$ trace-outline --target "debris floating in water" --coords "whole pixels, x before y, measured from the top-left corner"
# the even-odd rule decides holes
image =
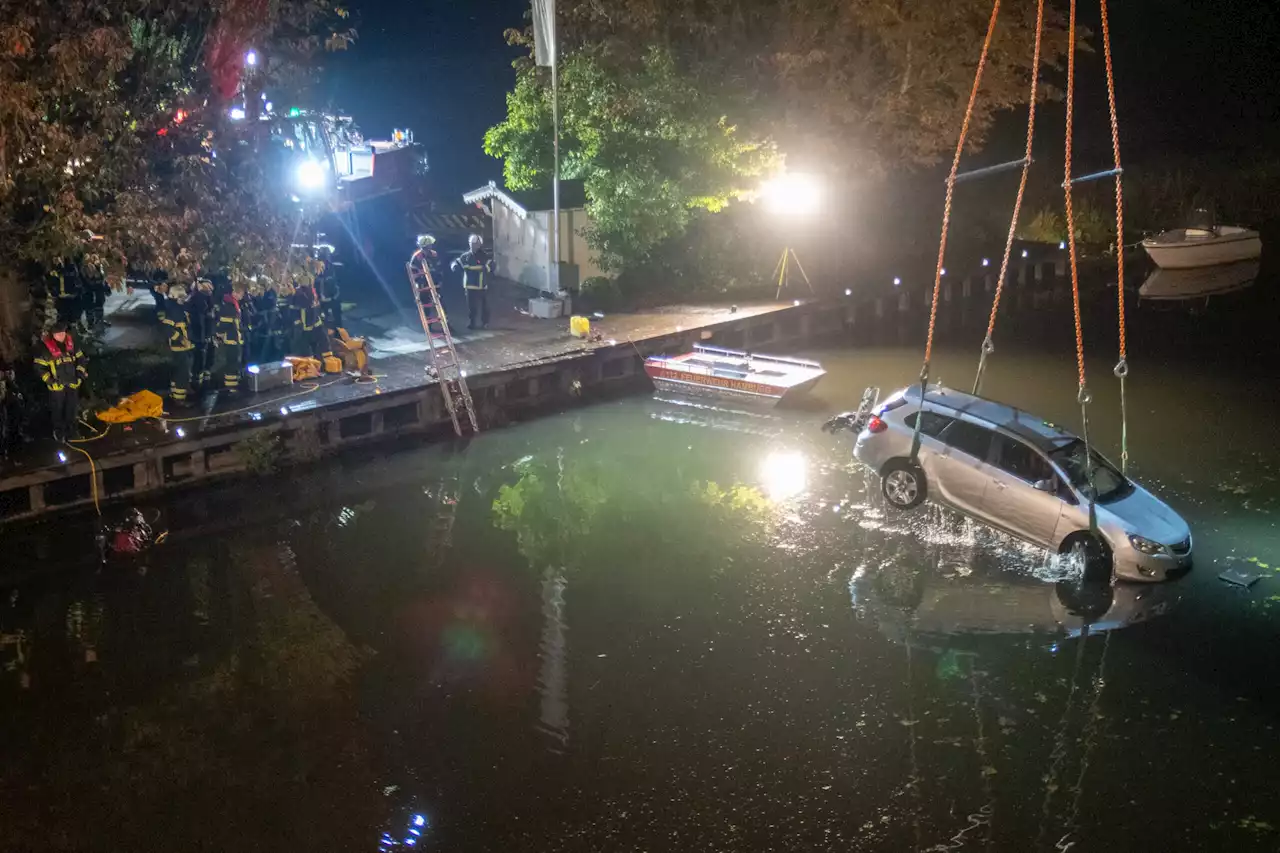
[[[1219,574],[1218,577],[1230,584],[1246,588],[1250,587],[1261,577],[1260,573],[1248,571],[1242,568],[1231,568]]]

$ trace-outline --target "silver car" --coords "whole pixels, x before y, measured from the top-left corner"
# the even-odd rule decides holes
[[[1086,463],[1085,442],[1063,428],[1006,405],[939,386],[930,386],[921,406],[919,387],[900,390],[875,407],[856,440],[855,457],[881,475],[883,495],[893,507],[904,510],[915,508],[927,498],[1033,544],[1062,554],[1082,546],[1087,558],[1086,572],[1095,577],[1101,573],[1138,581],[1161,581],[1191,569],[1193,540],[1187,523],[1168,506],[1128,478],[1095,451]],[[1090,474],[1096,491],[1097,538],[1089,534]],[[920,421],[921,444],[917,462],[911,460],[911,446],[918,417]]]

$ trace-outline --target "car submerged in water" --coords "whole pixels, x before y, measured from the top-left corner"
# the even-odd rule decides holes
[[[1189,526],[1175,511],[1130,479],[1094,450],[1087,454],[1084,441],[1067,430],[1004,404],[939,386],[929,386],[922,402],[920,388],[902,389],[861,415],[840,415],[828,422],[827,429],[860,428],[853,454],[881,477],[883,496],[895,509],[910,510],[929,499],[1006,533],[1058,554],[1083,549],[1086,575],[1095,579],[1103,575],[1138,581],[1161,581],[1188,571],[1192,563],[1192,540]],[[1096,508],[1096,535],[1090,532],[1089,515],[1091,497]],[[920,451],[913,462],[911,450],[919,419]]]

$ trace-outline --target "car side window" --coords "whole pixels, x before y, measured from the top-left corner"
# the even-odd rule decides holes
[[[921,433],[933,438],[938,438],[941,433],[954,419],[936,412],[926,410],[908,416],[903,420],[907,427],[915,429],[917,418],[921,418],[920,427]]]
[[[1031,484],[1054,477],[1053,471],[1047,460],[1028,445],[1006,436],[998,436],[997,466],[1002,470]]]
[[[985,462],[990,454],[991,442],[995,434],[989,429],[961,420],[955,420],[942,431],[939,437],[941,441],[954,448],[972,456],[981,461]]]

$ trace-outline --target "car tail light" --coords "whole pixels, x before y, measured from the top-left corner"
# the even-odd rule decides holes
[[[881,433],[887,430],[888,426],[886,422],[877,416],[872,416],[867,423],[867,429],[870,433],[875,434]]]

